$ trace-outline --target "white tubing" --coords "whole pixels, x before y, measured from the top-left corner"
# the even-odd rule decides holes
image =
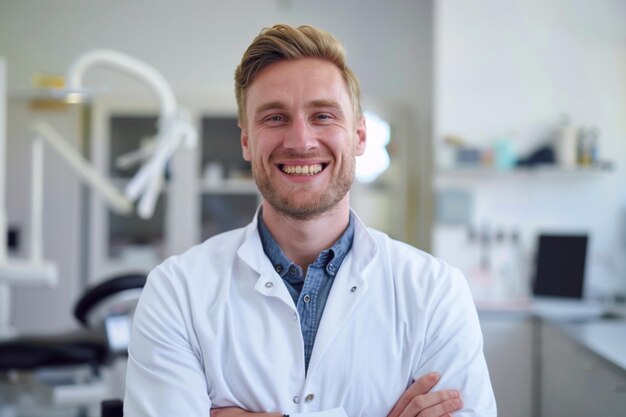
[[[128,214],[132,212],[132,202],[127,199],[118,189],[114,187],[108,179],[103,176],[50,125],[43,121],[38,121],[33,123],[33,130],[37,133],[72,167],[82,180],[86,182],[104,197],[114,211],[123,214]]]
[[[101,64],[116,68],[126,72],[133,76],[139,80],[145,82],[155,90],[159,97],[161,104],[161,121],[168,120],[174,116],[176,112],[176,102],[174,94],[170,86],[160,73],[150,66],[128,55],[115,51],[104,49],[98,49],[86,53],[77,58],[70,66],[67,75],[68,88],[71,90],[81,90],[84,75],[90,67]]]
[[[122,169],[127,169],[135,165],[139,165],[143,161],[147,160],[154,152],[156,148],[156,143],[153,141],[146,145],[143,145],[138,149],[124,154],[119,156],[115,159],[115,164],[117,168]]]
[[[148,188],[153,187],[157,183],[153,180],[155,176],[163,175],[167,162],[179,145],[181,141],[181,134],[180,123],[175,122],[164,126],[164,132],[158,136],[157,143],[157,147],[151,159],[145,163],[129,183],[125,191],[126,196],[133,201],[137,199],[139,195],[145,192]],[[163,137],[167,138],[164,141]]]
[[[197,136],[191,124],[188,112],[178,108],[172,88],[157,70],[152,67],[132,57],[119,52],[105,49],[97,49],[89,52],[79,57],[71,64],[67,75],[68,87],[70,91],[81,91],[84,74],[90,67],[101,64],[116,68],[126,72],[155,89],[161,103],[161,107],[155,151],[152,157],[146,161],[129,183],[125,191],[126,196],[132,203],[142,195],[139,205],[139,215],[143,218],[151,218],[163,180],[163,175],[167,162],[180,144],[182,137],[186,137],[186,145],[191,149],[197,142]]]
[[[138,215],[144,219],[148,219],[152,217],[155,207],[157,200],[159,196],[163,181],[164,173],[160,171],[152,177],[147,189],[143,194],[139,202],[138,207]]]

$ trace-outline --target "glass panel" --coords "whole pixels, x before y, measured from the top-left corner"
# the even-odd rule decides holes
[[[129,216],[117,215],[109,210],[109,243],[108,247],[109,257],[116,258],[126,255],[134,247],[136,251],[143,250],[150,251],[159,258],[163,257],[162,250],[164,235],[164,225],[166,196],[162,194],[158,199],[153,217],[146,220],[142,219],[135,213]]]
[[[112,115],[110,119],[110,174],[112,177],[125,178],[130,178],[137,172],[139,165],[134,165],[128,168],[121,168],[116,166],[116,159],[122,155],[139,150],[141,146],[146,144],[152,141],[157,131],[157,116],[140,116],[118,115]]]
[[[244,226],[249,223],[252,219],[259,203],[258,198],[256,194],[203,194],[201,198],[202,200],[202,240],[223,232]]]
[[[202,129],[201,133],[202,149],[201,171],[200,176],[202,176],[210,163],[214,168],[217,164],[221,169],[222,175],[226,178],[251,178],[251,172],[250,164],[243,159],[242,155],[240,137],[240,130],[237,124],[237,116],[210,117],[202,117]]]

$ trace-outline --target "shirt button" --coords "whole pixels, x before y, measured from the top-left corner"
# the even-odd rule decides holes
[[[305,397],[305,402],[311,402],[314,398],[314,394],[311,393],[309,394]]]
[[[331,263],[328,264],[328,269],[331,271],[335,271],[335,265]]]
[[[307,303],[309,302],[311,298],[310,295],[308,295],[308,294],[304,296],[303,299],[304,302]]]
[[[265,285],[266,288],[271,288],[273,287],[273,283],[271,282],[266,282]]]
[[[294,402],[292,403],[298,404],[300,402],[300,398],[298,396],[294,396],[292,400]]]
[[[292,276],[295,276],[297,273],[296,269],[293,267],[292,266],[289,270],[289,274]]]
[[[275,269],[277,273],[281,273],[283,270],[283,269],[282,265],[277,265],[276,264]]]

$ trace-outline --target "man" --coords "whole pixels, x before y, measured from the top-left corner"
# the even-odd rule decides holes
[[[418,250],[365,227],[349,208],[349,190],[354,178],[355,157],[365,152],[366,128],[361,109],[359,82],[346,64],[343,49],[333,36],[314,28],[278,25],[262,31],[245,53],[235,75],[243,157],[251,163],[254,177],[264,199],[251,225],[212,238],[182,254],[168,259],[151,273],[136,312],[129,354],[125,414],[129,416],[227,416],[303,414],[327,410],[352,417],[363,416],[496,416],[495,403],[482,350],[482,339],[476,312],[463,276],[455,269]]]

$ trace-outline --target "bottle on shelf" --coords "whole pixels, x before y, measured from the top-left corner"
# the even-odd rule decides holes
[[[559,165],[564,168],[575,168],[577,164],[578,142],[578,129],[571,124],[569,116],[565,114],[561,116],[561,125],[557,132],[555,147],[556,160]]]

